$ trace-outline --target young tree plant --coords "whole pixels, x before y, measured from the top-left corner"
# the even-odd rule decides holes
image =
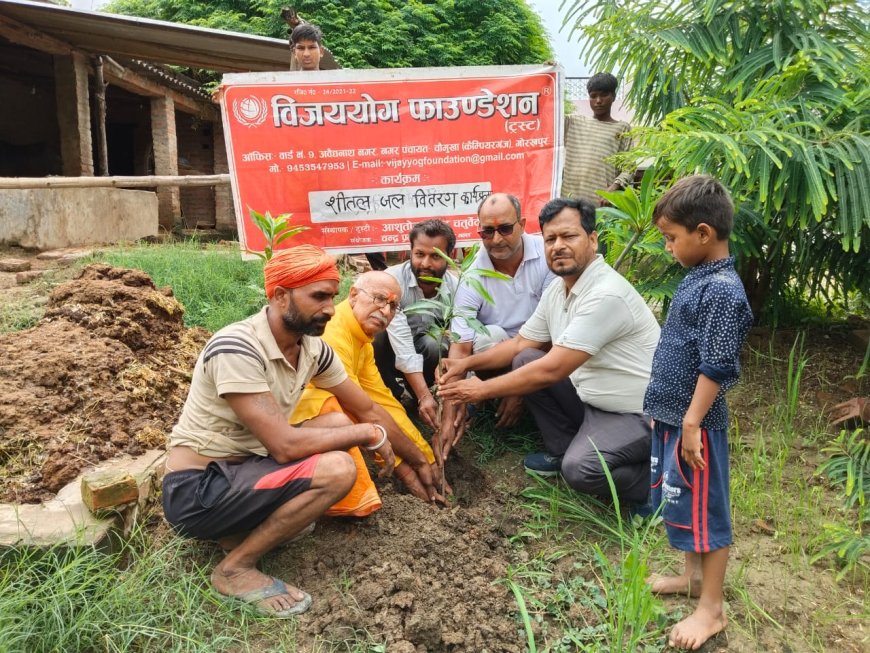
[[[480,334],[488,334],[486,327],[475,315],[471,308],[456,305],[456,292],[451,292],[448,286],[443,283],[443,279],[432,277],[421,277],[421,280],[439,284],[439,290],[434,298],[420,300],[404,309],[404,313],[430,316],[433,322],[426,333],[437,342],[459,342],[459,335],[451,329],[452,321],[458,317],[464,319],[471,329]],[[481,282],[481,278],[488,277],[503,280],[510,280],[507,276],[494,270],[472,267],[481,244],[477,243],[467,251],[461,262],[457,263],[446,253],[436,248],[436,253],[448,263],[448,273],[457,276],[457,289],[464,284],[476,291],[488,304],[494,304],[494,299]],[[440,460],[445,460],[452,443],[442,442],[443,428],[433,434],[433,445]],[[437,392],[433,392],[437,403],[437,422],[441,423],[443,411],[443,402]],[[441,488],[443,493],[444,481],[444,465],[441,464]],[[438,370],[441,368],[442,348],[439,352]]]
[[[264,262],[270,260],[277,246],[286,240],[308,229],[306,226],[293,226],[289,221],[292,214],[285,213],[272,217],[270,212],[261,213],[248,206],[251,219],[254,224],[263,235],[266,242],[263,252],[246,249],[247,253],[253,254],[261,258]]]

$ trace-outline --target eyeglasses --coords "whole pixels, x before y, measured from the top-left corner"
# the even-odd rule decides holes
[[[397,313],[401,311],[401,307],[397,301],[391,301],[385,296],[378,294],[373,294],[362,288],[357,288],[358,291],[364,293],[370,297],[377,308],[382,309],[388,306],[391,313]]]
[[[500,235],[504,237],[510,236],[513,232],[515,226],[519,223],[519,219],[515,222],[510,224],[505,224],[494,227],[486,227],[481,229],[477,232],[482,239],[487,240],[492,239],[497,231]]]

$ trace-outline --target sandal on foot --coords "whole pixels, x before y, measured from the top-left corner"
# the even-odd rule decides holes
[[[312,603],[312,597],[307,593],[303,591],[303,598],[290,607],[284,610],[273,610],[257,605],[262,600],[281,595],[289,595],[288,588],[282,580],[272,577],[272,584],[237,596],[220,595],[225,599],[244,602],[251,605],[259,615],[268,617],[285,619],[303,613],[309,609]]]

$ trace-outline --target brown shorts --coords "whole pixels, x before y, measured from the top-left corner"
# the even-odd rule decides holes
[[[255,456],[241,462],[212,461],[203,471],[195,469],[172,472],[164,475],[162,500],[165,518],[179,534],[200,539],[215,539],[252,530],[288,501],[309,489],[316,465],[320,455],[315,455],[281,465],[269,457]]]

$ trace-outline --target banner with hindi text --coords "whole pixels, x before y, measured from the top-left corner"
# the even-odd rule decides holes
[[[275,215],[290,212],[292,224],[311,227],[281,246],[311,243],[335,253],[400,250],[408,247],[407,234],[415,223],[427,218],[438,218],[452,224],[460,246],[478,241],[476,212],[480,201],[492,192],[508,192],[520,198],[528,232],[538,232],[537,216],[543,204],[556,195],[561,163],[562,110],[561,71],[553,66],[491,66],[473,67],[225,74],[220,95],[239,236],[243,250],[263,251],[264,239],[249,217],[249,208]]]

